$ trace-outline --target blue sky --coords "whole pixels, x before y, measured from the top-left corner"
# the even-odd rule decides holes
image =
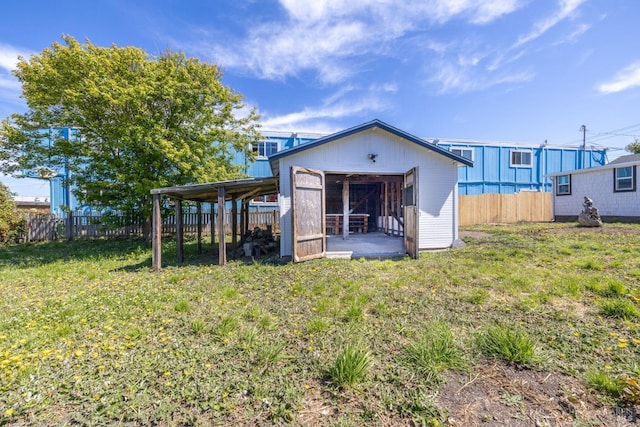
[[[61,40],[62,33],[100,45],[138,46],[155,55],[171,48],[219,65],[224,73],[223,82],[244,95],[248,105],[258,107],[265,130],[332,132],[377,118],[420,137],[563,144],[578,144],[582,142],[581,124],[587,127],[587,143],[611,147],[610,159],[626,153],[621,149],[640,135],[640,50],[636,47],[640,36],[640,1],[630,0],[245,0],[60,0],[4,1],[0,41],[0,118],[25,110],[17,80],[11,74],[19,54],[26,58]],[[48,196],[47,184],[4,177],[0,180],[20,195]]]

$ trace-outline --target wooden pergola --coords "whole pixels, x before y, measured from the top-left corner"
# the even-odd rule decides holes
[[[196,203],[198,222],[197,226],[198,246],[199,254],[202,249],[201,239],[202,235],[202,203],[210,203],[212,215],[216,202],[218,206],[217,222],[211,221],[211,244],[215,244],[215,234],[218,235],[219,251],[218,264],[223,265],[227,263],[226,244],[226,203],[231,201],[231,242],[233,247],[237,247],[238,225],[238,201],[241,206],[240,231],[244,234],[248,226],[248,213],[249,203],[253,198],[264,195],[278,193],[278,178],[274,177],[255,178],[161,188],[150,190],[153,197],[152,261],[152,269],[158,272],[161,268],[161,252],[162,218],[161,214],[162,196],[167,197],[175,200],[177,255],[178,262],[184,262],[183,242],[184,238],[182,201],[192,201]]]

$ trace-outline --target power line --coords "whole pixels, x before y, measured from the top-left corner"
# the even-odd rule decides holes
[[[626,126],[606,132],[601,132],[597,131],[587,130],[590,134],[596,134],[593,136],[589,136],[585,139],[587,143],[594,143],[605,140],[618,137],[625,137],[640,138],[640,134],[634,134],[629,132],[640,131],[640,123],[635,124]],[[584,139],[584,133],[582,138],[573,140],[568,143],[569,144],[583,143]],[[583,133],[585,131],[581,125],[579,132]]]

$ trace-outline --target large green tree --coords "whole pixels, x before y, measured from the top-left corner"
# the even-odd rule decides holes
[[[627,151],[633,154],[640,154],[640,141],[637,140],[627,145],[625,148]]]
[[[151,56],[143,50],[133,47],[100,47],[89,42],[81,43],[69,36],[63,36],[64,43],[57,43],[28,59],[20,58],[15,74],[22,84],[22,93],[28,108],[25,114],[15,114],[3,121],[0,130],[0,163],[4,172],[43,167],[57,168],[66,163],[78,198],[83,202],[99,208],[110,208],[126,213],[137,213],[148,219],[151,211],[150,189],[159,187],[237,178],[243,174],[243,166],[233,163],[239,152],[251,157],[250,145],[260,138],[257,111],[246,109],[242,95],[221,83],[221,73],[217,66],[187,57],[182,53],[166,52],[158,56]],[[73,127],[78,129],[79,138],[61,138],[43,129]]]

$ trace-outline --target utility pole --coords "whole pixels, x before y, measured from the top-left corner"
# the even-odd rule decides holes
[[[580,127],[580,131],[582,131],[583,135],[582,154],[582,163],[581,168],[585,168],[586,147],[586,127],[584,124]]]

